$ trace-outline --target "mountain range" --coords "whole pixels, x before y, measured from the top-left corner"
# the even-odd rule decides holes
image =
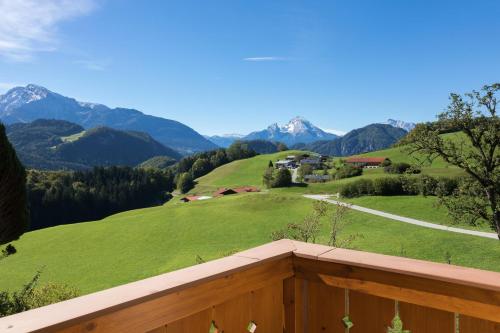
[[[30,84],[25,87],[19,87],[13,88],[0,97],[0,121],[6,124],[31,122],[37,119],[53,119],[70,121],[88,129],[100,126],[105,126],[120,130],[128,130],[146,132],[159,142],[184,154],[214,149],[218,147],[191,128],[179,122],[173,120],[147,115],[135,109],[119,108],[112,108],[99,104],[80,102],[74,99],[60,95],[40,86]]]
[[[311,151],[321,154],[333,156],[345,156],[354,155],[366,152],[388,148],[408,133],[406,130],[387,124],[372,124],[361,128],[353,130],[341,137],[335,139],[326,141],[318,141],[308,144],[298,144],[292,148]]]
[[[221,147],[227,147],[237,140],[247,141],[258,140],[265,140],[273,142],[280,142],[285,144],[288,146],[292,146],[298,143],[309,143],[321,140],[331,140],[337,138],[338,136],[324,131],[307,120],[302,117],[297,116],[289,121],[287,124],[281,126],[276,123],[271,124],[265,129],[258,131],[254,131],[247,135],[233,134],[209,136],[205,137]]]
[[[66,169],[77,170],[86,169],[96,166],[110,166],[114,165],[135,166],[144,161],[153,157],[163,156],[173,160],[180,160],[181,154],[161,144],[146,133],[131,131],[124,131],[103,127],[98,127],[86,130],[80,125],[65,121],[40,119],[30,123],[17,123],[6,126],[7,135],[24,165],[29,168],[55,170]]]

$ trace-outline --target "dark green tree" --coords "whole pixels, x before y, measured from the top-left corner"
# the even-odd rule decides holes
[[[7,138],[5,128],[1,123],[0,125],[0,244],[4,244],[17,239],[24,233],[27,228],[29,221],[29,217],[26,190],[26,173],[24,168],[18,158],[14,149]]]
[[[191,174],[187,172],[179,175],[177,183],[177,189],[182,193],[186,193],[191,189],[194,187],[194,182]]]
[[[284,168],[276,171],[272,183],[272,187],[287,187],[291,185],[292,183],[292,179],[291,174],[289,170]]]
[[[204,158],[200,158],[196,160],[192,166],[191,171],[192,177],[195,179],[204,175],[211,171],[212,167],[212,166],[208,160]]]
[[[285,151],[289,149],[284,143],[278,142],[277,145],[277,150],[280,151]]]
[[[268,164],[268,168],[273,168],[274,166],[272,161],[270,160]]]
[[[454,217],[462,219],[469,223],[473,224],[481,218],[487,221],[500,237],[500,120],[496,112],[497,100],[500,89],[500,82],[492,85],[486,85],[479,91],[473,91],[462,96],[458,94],[450,94],[450,103],[446,111],[438,116],[438,121],[431,123],[419,124],[402,142],[407,144],[407,150],[417,158],[424,156],[426,161],[431,161],[438,157],[464,170],[469,177],[451,197],[442,197],[442,202]],[[462,134],[452,140],[445,138],[440,134],[458,131]]]

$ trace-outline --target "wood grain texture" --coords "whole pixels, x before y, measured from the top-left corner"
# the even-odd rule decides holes
[[[251,292],[251,305],[250,303],[251,320],[257,324],[257,328],[256,332],[283,332],[283,326],[283,282],[279,281],[267,287]]]
[[[291,277],[284,280],[283,283],[283,333],[296,333],[295,325],[296,319],[296,311],[295,309],[296,297],[295,293],[296,279],[295,277]]]
[[[408,303],[400,302],[399,309],[400,307],[400,317],[404,325],[404,329],[408,329],[412,332],[439,333],[454,333],[454,313],[439,310]]]
[[[252,290],[256,290],[283,280],[293,275],[291,257],[275,261],[270,261],[244,271],[231,274],[225,277],[170,294],[142,303],[125,308],[90,320],[69,328],[84,331],[88,325],[92,325],[92,332],[104,332],[108,333],[118,332],[143,333],[202,311],[208,307],[223,303],[240,295],[246,295]],[[228,325],[232,325],[231,318]]]
[[[351,327],[350,333],[381,333],[386,332],[395,314],[394,300],[368,295],[354,291],[350,291],[349,301],[350,305],[350,317],[354,325],[352,329]]]
[[[344,289],[331,287],[321,283],[311,282],[308,285],[308,319],[308,332],[323,332],[327,333],[342,332],[344,328],[342,321],[345,313],[344,300]]]
[[[212,318],[213,308],[209,308],[196,314],[171,323],[167,324],[166,329],[166,333],[208,333]]]
[[[462,315],[460,318],[460,333],[500,333],[500,323],[484,320],[479,319]]]
[[[328,263],[298,258],[294,258],[294,266],[297,277],[311,281],[320,281],[335,287],[350,289],[381,297],[396,299],[406,302],[448,311],[461,313],[483,319],[500,322],[500,296],[499,292],[468,286],[464,286],[447,282],[431,280],[422,277],[408,276],[398,273],[379,271],[368,268],[348,266],[336,263]]]

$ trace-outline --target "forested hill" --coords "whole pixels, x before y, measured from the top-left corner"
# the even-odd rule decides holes
[[[398,128],[385,124],[372,124],[361,128],[353,130],[342,137],[328,141],[319,141],[304,145],[305,144],[294,146],[294,148],[310,151],[326,155],[335,156],[346,156],[384,149],[389,147],[395,143],[408,133],[404,129]]]
[[[59,170],[63,169],[74,170],[88,169],[94,166],[102,166],[117,165],[134,166],[152,157],[160,155],[167,156],[176,160],[180,159],[180,154],[156,141],[147,134],[138,132],[126,131],[121,131],[103,127],[86,131],[79,125],[66,121],[41,119],[30,123],[18,123],[7,126],[7,135],[24,165],[29,168],[49,170]]]

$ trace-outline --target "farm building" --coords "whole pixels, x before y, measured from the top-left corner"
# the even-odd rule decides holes
[[[238,193],[255,192],[260,192],[260,189],[254,186],[244,186],[242,187],[234,188],[234,191]]]
[[[212,195],[215,197],[225,196],[228,195],[234,194],[238,193],[234,190],[229,188],[222,188],[218,190]]]
[[[212,198],[209,196],[199,196],[193,195],[191,196],[187,196],[180,199],[181,201],[186,202],[197,201],[202,200],[206,200]]]
[[[386,160],[388,160],[388,158],[384,157],[351,157],[353,158],[348,158],[346,161],[347,164],[358,167],[370,168],[377,167]]]
[[[317,167],[321,166],[321,160],[318,158],[305,158],[307,159],[302,159],[300,162],[301,165],[311,165],[313,167]]]
[[[184,202],[186,202],[197,201],[199,197],[197,196],[186,196],[180,199],[180,200]]]
[[[278,161],[274,164],[277,169],[286,168],[294,168],[296,167],[296,163],[294,160],[290,160],[286,159],[288,160],[280,160]]]

